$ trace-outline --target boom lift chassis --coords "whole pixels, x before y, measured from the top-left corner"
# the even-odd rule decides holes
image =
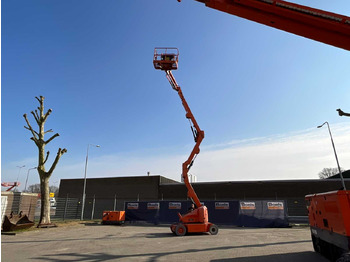
[[[206,206],[202,205],[188,178],[188,173],[197,155],[199,154],[200,150],[199,146],[204,138],[204,131],[201,130],[190,109],[185,99],[181,89],[174,77],[171,70],[176,70],[178,66],[178,58],[179,52],[177,48],[155,48],[153,62],[155,69],[165,71],[167,79],[174,90],[178,93],[186,113],[186,118],[189,119],[195,143],[195,145],[187,160],[182,165],[182,176],[188,191],[187,195],[196,206],[194,210],[184,215],[179,214],[179,222],[171,225],[171,231],[178,236],[182,236],[187,233],[200,232],[208,232],[213,235],[218,234],[218,227],[214,224],[208,222],[208,212]]]

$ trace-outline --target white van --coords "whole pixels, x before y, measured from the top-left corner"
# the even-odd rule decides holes
[[[51,197],[53,198],[50,198],[50,207],[56,207],[56,202],[55,197]]]

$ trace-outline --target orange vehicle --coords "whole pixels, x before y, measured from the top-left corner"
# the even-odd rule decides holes
[[[208,221],[208,212],[206,206],[202,205],[198,197],[189,181],[188,173],[193,164],[196,157],[199,154],[200,150],[199,146],[204,138],[204,131],[201,130],[192,113],[183,95],[181,88],[177,83],[171,71],[178,69],[178,60],[179,52],[177,48],[155,48],[154,52],[153,63],[155,69],[165,71],[168,80],[172,87],[178,94],[181,100],[183,106],[186,112],[186,118],[189,120],[195,143],[195,145],[187,160],[182,165],[182,176],[188,191],[187,195],[195,205],[194,210],[184,215],[179,214],[179,222],[171,225],[171,231],[178,236],[182,236],[187,233],[198,232],[208,232],[213,235],[218,234],[218,227]]]
[[[103,214],[102,220],[102,224],[120,224],[118,225],[124,224],[125,220],[125,211],[104,211]]]
[[[195,0],[202,3],[208,7],[246,19],[307,38],[350,51],[350,17],[314,8],[280,0]]]
[[[20,182],[5,182],[1,183],[1,186],[6,187],[10,187],[5,191],[9,191],[11,190],[15,187],[19,187],[20,186]]]
[[[333,261],[350,261],[350,253],[349,255],[350,247],[350,190],[337,190],[339,191],[326,192],[328,193],[310,194],[305,197],[307,204],[312,240],[315,251],[320,253]]]

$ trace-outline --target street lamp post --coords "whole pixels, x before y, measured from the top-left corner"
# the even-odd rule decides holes
[[[29,174],[30,170],[36,169],[38,167],[35,167],[28,169],[27,176],[25,184],[25,188],[24,191],[26,191],[28,179]]]
[[[18,176],[16,182],[18,185],[19,176],[22,168],[26,166],[24,165],[22,166],[17,166],[19,169]]]
[[[316,127],[319,128],[323,127],[324,124],[327,124],[329,133],[330,135],[331,141],[335,156],[338,168],[339,173],[341,180],[343,188],[343,190],[346,190],[346,188],[344,180],[341,169],[339,163],[335,147],[332,136],[329,124],[327,121],[322,124],[322,125]]]
[[[85,206],[86,192],[86,180],[87,172],[88,158],[88,154],[90,145],[92,146],[99,147],[101,146],[98,145],[88,144],[87,149],[86,160],[85,165],[84,182],[83,190],[82,203],[81,220],[83,220],[84,210]]]

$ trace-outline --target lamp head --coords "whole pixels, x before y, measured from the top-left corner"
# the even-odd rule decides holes
[[[323,127],[324,124],[325,126],[326,122],[328,125],[328,122],[327,121],[325,122],[321,125],[317,126],[317,128],[319,128]]]

